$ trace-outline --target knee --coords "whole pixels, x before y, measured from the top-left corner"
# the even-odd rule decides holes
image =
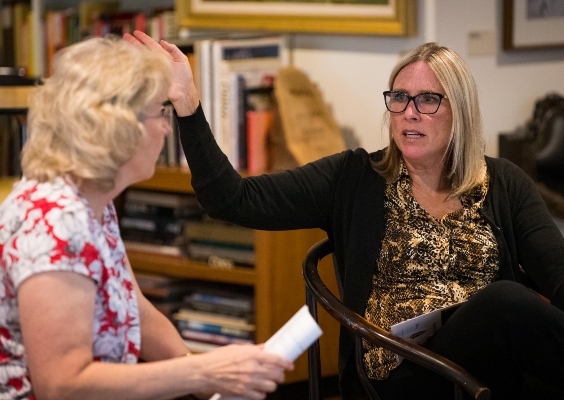
[[[540,297],[522,284],[516,282],[505,280],[502,280],[491,283],[471,297],[469,301],[480,304],[481,303],[484,309],[489,310],[500,317],[509,318],[517,313],[522,318],[525,313],[534,312],[535,305],[540,301]]]
[[[532,292],[525,286],[523,284],[512,281],[506,280],[500,280],[491,283],[476,293],[476,296],[479,295],[490,297],[493,299],[505,300],[510,301],[523,295],[527,295]]]

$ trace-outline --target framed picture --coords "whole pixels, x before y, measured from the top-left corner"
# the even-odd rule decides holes
[[[522,50],[556,48],[564,47],[564,0],[504,0],[503,7],[503,46],[504,50]]]
[[[185,27],[279,31],[366,34],[409,36],[416,34],[416,0],[175,0],[180,26]]]

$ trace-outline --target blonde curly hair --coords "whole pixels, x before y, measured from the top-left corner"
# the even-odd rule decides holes
[[[31,97],[28,118],[28,139],[22,151],[22,169],[25,177],[43,182],[52,180],[57,176],[70,176],[77,184],[88,179],[102,191],[109,191],[114,188],[116,175],[120,167],[132,158],[146,137],[144,126],[140,121],[140,115],[147,105],[158,96],[166,95],[171,79],[171,64],[165,55],[135,46],[115,36],[110,36],[103,38],[91,38],[65,48],[57,54],[54,60],[53,74],[35,89]]]

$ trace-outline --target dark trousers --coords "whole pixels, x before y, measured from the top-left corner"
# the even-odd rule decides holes
[[[458,309],[425,346],[446,357],[464,368],[491,390],[493,400],[507,399],[564,400],[564,312],[542,300],[538,295],[520,284],[509,281],[499,281],[489,285],[477,293]],[[453,383],[405,359],[386,381],[371,381],[382,400],[423,399],[435,400],[452,399],[454,394]]]

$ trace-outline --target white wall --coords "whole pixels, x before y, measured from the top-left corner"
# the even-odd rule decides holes
[[[434,40],[455,50],[465,59],[478,84],[486,137],[487,154],[497,156],[497,136],[499,132],[511,131],[531,117],[535,101],[550,91],[556,91],[564,95],[564,50],[529,51],[522,53],[508,53],[501,50],[502,16],[501,0],[418,0],[419,30],[417,37],[409,38],[315,35],[295,34],[292,41],[294,65],[306,71],[312,80],[318,84],[339,125],[354,136],[358,145],[370,151],[385,147],[387,136],[380,131],[384,106],[381,92],[386,90],[389,73],[401,53],[422,43]],[[495,32],[497,43],[494,53],[490,55],[468,55],[468,35],[477,31]],[[356,141],[347,139],[353,148]]]

